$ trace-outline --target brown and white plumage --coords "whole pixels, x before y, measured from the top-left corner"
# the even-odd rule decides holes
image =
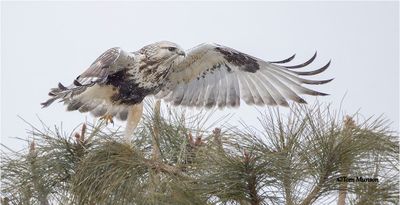
[[[71,85],[67,87],[59,83],[57,88],[52,88],[49,94],[52,97],[47,101],[41,104],[46,107],[56,100],[59,99],[65,103],[68,111],[77,110],[84,112],[90,111],[97,117],[102,116],[107,114],[114,115],[123,120],[126,119],[126,113],[122,106],[114,105],[116,106],[108,106],[113,103],[111,101],[112,96],[116,93],[114,87],[107,84],[110,76],[114,75],[127,67],[133,59],[128,53],[119,48],[111,48],[105,52],[92,63],[89,68],[76,78]]]
[[[174,68],[172,73],[168,76],[166,86],[155,96],[161,98],[168,102],[172,102],[175,105],[209,107],[239,106],[242,98],[247,104],[268,105],[282,105],[287,106],[289,100],[305,104],[305,100],[300,97],[299,94],[318,95],[327,95],[304,87],[302,84],[323,84],[332,80],[314,81],[305,79],[298,77],[304,75],[314,75],[322,72],[329,66],[330,62],[318,70],[307,72],[294,71],[293,69],[304,67],[311,63],[315,59],[316,54],[306,63],[295,66],[286,66],[280,65],[290,61],[295,57],[293,56],[283,61],[272,62],[268,62],[227,47],[216,44],[202,44],[186,52],[188,53],[183,61]]]
[[[292,60],[294,56],[282,61],[268,62],[225,46],[211,43],[202,44],[185,52],[177,44],[165,41],[148,45],[135,52],[128,52],[118,48],[112,48],[106,51],[91,64],[88,69],[76,78],[70,86],[65,86],[60,83],[57,87],[50,90],[50,99],[41,104],[45,108],[57,99],[67,104],[67,110],[78,110],[82,112],[90,112],[96,116],[114,116],[122,120],[128,119],[130,130],[135,128],[142,111],[142,101],[147,96],[153,95],[175,105],[194,107],[232,107],[239,106],[242,98],[247,104],[266,105],[282,105],[287,106],[289,100],[301,103],[306,103],[299,95],[303,94],[312,95],[327,95],[307,88],[302,84],[323,84],[332,80],[319,81],[304,79],[299,76],[315,75],[326,70],[330,62],[323,67],[313,71],[304,72],[294,70],[308,65],[315,59],[316,55],[303,64],[292,66],[282,65]],[[127,135],[131,135],[131,131],[129,131]]]

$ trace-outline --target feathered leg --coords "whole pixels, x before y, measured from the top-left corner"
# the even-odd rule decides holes
[[[143,109],[143,103],[141,103],[139,104],[133,105],[131,111],[130,109],[128,114],[127,121],[127,122],[125,130],[125,134],[124,138],[125,142],[129,143],[131,142],[134,131],[137,126],[139,122],[142,117]]]

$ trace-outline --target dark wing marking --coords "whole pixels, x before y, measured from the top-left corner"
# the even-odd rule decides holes
[[[299,96],[300,94],[315,95],[327,95],[324,93],[318,92],[304,87],[302,84],[322,84],[330,82],[332,79],[319,81],[304,79],[298,76],[307,75],[314,75],[322,72],[326,70],[330,64],[330,62],[321,68],[314,71],[303,72],[290,70],[292,69],[304,67],[308,65],[316,58],[316,54],[309,60],[303,64],[292,66],[287,66],[281,65],[294,59],[294,55],[284,60],[268,62],[249,55],[228,47],[215,44],[202,44],[188,51],[186,56],[182,63],[175,67],[167,80],[167,84],[156,96],[176,105],[191,106],[200,106],[213,107],[238,106],[241,98],[248,104],[266,105],[288,105],[287,100],[292,100],[299,103],[306,103],[306,101]]]

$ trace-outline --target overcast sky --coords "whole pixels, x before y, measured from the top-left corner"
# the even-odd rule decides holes
[[[383,114],[393,122],[392,129],[399,130],[399,15],[397,2],[225,2],[216,3],[212,2],[195,3],[191,2],[164,3],[114,2],[42,2],[38,3],[22,2],[1,2],[1,139],[2,143],[15,149],[21,148],[26,145],[11,137],[28,137],[24,130],[29,128],[17,115],[34,124],[39,124],[37,115],[49,125],[63,123],[64,128],[69,131],[87,117],[77,112],[66,112],[62,104],[56,104],[46,109],[41,109],[39,103],[47,99],[49,88],[56,86],[58,82],[68,84],[94,61],[102,52],[111,47],[119,46],[126,50],[134,51],[149,43],[162,40],[175,42],[187,49],[203,42],[213,42],[225,45],[266,60],[280,60],[297,52],[295,63],[305,62],[317,49],[319,56],[310,68],[318,68],[332,58],[331,68],[314,79],[326,79],[334,77],[334,81],[326,85],[311,87],[320,91],[330,93],[330,96],[317,98],[320,102],[331,103],[334,108],[339,108],[341,100],[345,96],[342,108],[345,112],[353,113],[359,110],[364,117]],[[249,124],[256,124],[257,111],[252,107],[243,105],[238,109],[224,109],[218,113],[235,113],[236,118],[241,118]],[[316,97],[304,97],[311,104],[315,101]]]

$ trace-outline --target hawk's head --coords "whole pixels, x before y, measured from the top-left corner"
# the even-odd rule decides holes
[[[185,56],[185,52],[184,51],[181,47],[174,43],[167,41],[160,41],[162,42],[157,42],[146,46],[141,49],[140,52],[144,54],[149,60],[154,61],[167,61],[175,59],[175,58]]]

